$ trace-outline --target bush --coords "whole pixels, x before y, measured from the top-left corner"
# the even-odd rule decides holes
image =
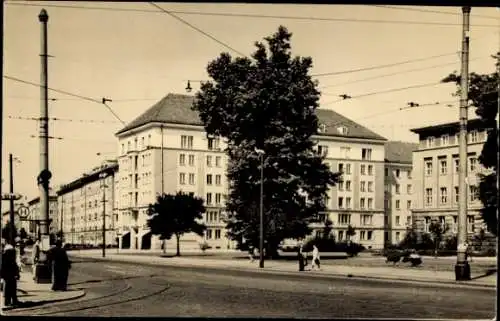
[[[205,252],[206,250],[211,248],[211,246],[205,241],[200,243],[199,244],[200,248],[202,252]]]
[[[445,238],[444,246],[444,250],[452,251],[456,251],[457,247],[457,238],[454,234],[453,236],[451,236],[446,239]]]
[[[332,238],[318,238],[308,239],[304,245],[303,250],[306,252],[311,252],[313,249],[313,245],[317,246],[319,251],[322,252],[336,252],[336,243],[334,239]]]

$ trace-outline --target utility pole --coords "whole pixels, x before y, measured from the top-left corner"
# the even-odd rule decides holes
[[[63,224],[64,212],[64,208],[65,204],[64,195],[62,195],[61,198],[61,211],[60,228],[60,233],[61,241],[65,240],[64,239]]]
[[[14,198],[10,196],[9,200],[10,210],[9,217],[10,223],[10,231],[9,240],[11,245],[15,247],[15,223],[14,202]],[[9,175],[10,177],[9,192],[11,196],[14,194],[13,170],[13,155],[9,153]]]
[[[467,174],[467,132],[468,104],[468,74],[469,52],[469,22],[471,7],[465,6],[462,7],[463,17],[463,36],[461,62],[461,77],[459,123],[459,191],[458,222],[457,255],[457,261],[455,267],[455,275],[457,281],[464,280],[470,280],[470,267],[466,256],[467,226],[467,186],[466,182]]]
[[[259,267],[264,269],[264,219],[263,208],[264,186],[264,157],[265,155],[263,150],[255,150],[259,156],[260,160],[260,193],[259,226]]]

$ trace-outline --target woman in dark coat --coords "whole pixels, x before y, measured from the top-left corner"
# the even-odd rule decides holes
[[[52,272],[53,278],[52,291],[67,291],[67,285],[68,277],[70,266],[70,262],[65,249],[62,248],[62,241],[58,240],[55,246],[49,250],[48,257],[52,264]]]
[[[10,245],[6,245],[4,252],[2,255],[1,270],[1,277],[4,283],[5,306],[14,305],[18,305],[19,303],[17,296],[17,281],[20,277],[19,270],[16,260],[16,252],[14,248]]]

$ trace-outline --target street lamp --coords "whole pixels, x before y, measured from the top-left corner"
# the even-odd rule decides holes
[[[105,210],[106,206],[106,198],[105,194],[106,186],[105,178],[109,175],[105,172],[103,172],[98,176],[101,180],[101,187],[103,190],[102,201],[103,207],[103,211],[102,232],[103,245],[102,250],[102,257],[105,257],[106,243],[106,226],[105,224],[106,222],[105,217],[106,219],[106,214]]]
[[[263,253],[264,245],[264,233],[263,210],[263,182],[264,178],[263,174],[264,162],[264,157],[265,153],[263,150],[259,149],[255,149],[255,152],[259,155],[260,161],[260,220],[259,227],[260,225],[259,250],[259,266],[260,268],[264,268],[264,257]]]

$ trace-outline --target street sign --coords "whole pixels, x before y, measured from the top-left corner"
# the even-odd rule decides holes
[[[23,219],[27,218],[28,217],[30,213],[29,208],[25,206],[21,206],[17,211],[20,218]]]

